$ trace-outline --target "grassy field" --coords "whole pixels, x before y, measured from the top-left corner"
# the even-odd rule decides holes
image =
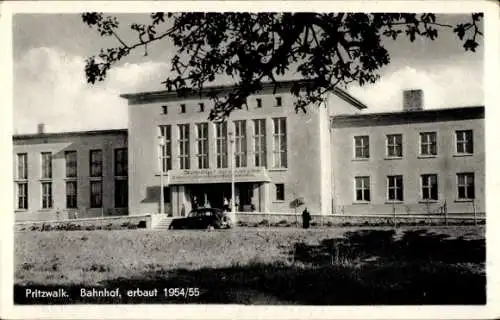
[[[305,230],[292,228],[240,228],[215,232],[197,231],[160,231],[150,230],[43,232],[16,232],[15,237],[15,290],[21,292],[27,287],[45,286],[64,287],[74,291],[81,287],[100,286],[125,289],[136,288],[200,287],[200,296],[172,301],[162,297],[143,299],[101,299],[94,302],[105,303],[120,302],[125,303],[162,302],[281,304],[485,304],[485,255],[484,226],[454,226],[456,227],[404,228],[323,228]],[[83,303],[81,299],[75,298],[68,303]]]

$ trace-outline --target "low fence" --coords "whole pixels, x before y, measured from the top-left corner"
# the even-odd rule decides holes
[[[67,228],[80,229],[117,229],[131,227],[142,225],[146,228],[151,228],[151,215],[147,214],[141,215],[131,215],[115,216],[101,217],[87,218],[65,219],[37,221],[23,221],[15,222],[15,231],[21,231],[36,230],[44,228],[59,229]]]
[[[486,217],[485,213],[478,213],[474,214],[466,213],[453,213],[449,214],[370,214],[362,215],[358,214],[354,215],[346,214],[318,215],[311,215],[311,225],[364,225],[368,224],[377,225],[393,225],[404,224],[408,225],[417,224],[438,224],[442,225],[453,224],[481,224],[485,223]],[[294,213],[254,212],[236,212],[239,225],[244,226],[267,225],[271,226],[276,225],[293,225],[302,223],[302,216],[300,212]]]

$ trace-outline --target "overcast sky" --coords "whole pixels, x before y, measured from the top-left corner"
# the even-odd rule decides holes
[[[101,47],[111,47],[117,45],[110,39],[102,39],[95,30],[83,24],[79,14],[18,14],[13,17],[14,93],[14,129],[16,133],[35,133],[37,123],[45,123],[48,132],[81,130],[123,128],[127,126],[126,101],[120,98],[118,94],[163,89],[161,83],[169,72],[169,61],[173,48],[167,40],[151,46],[147,58],[139,53],[113,68],[106,81],[95,85],[86,84],[84,72],[85,59],[99,52]],[[474,54],[464,51],[455,35],[450,32],[442,32],[437,41],[419,40],[412,43],[405,39],[386,42],[391,55],[391,64],[383,69],[383,77],[374,85],[362,87],[352,86],[347,91],[366,104],[371,112],[397,110],[401,108],[402,90],[412,88],[424,89],[424,102],[426,109],[476,105],[483,105],[483,46]],[[126,37],[132,36],[126,29],[131,23],[144,21],[148,15],[128,14],[119,16]],[[465,19],[469,16],[440,16],[440,21],[452,24]]]

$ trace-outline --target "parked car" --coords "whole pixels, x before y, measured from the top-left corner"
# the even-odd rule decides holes
[[[186,217],[174,219],[170,224],[169,229],[218,229],[231,228],[232,226],[231,220],[227,214],[221,210],[216,208],[199,208],[191,211]]]

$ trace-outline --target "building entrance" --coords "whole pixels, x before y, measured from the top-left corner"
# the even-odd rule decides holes
[[[192,208],[209,207],[224,209],[225,205],[232,203],[231,184],[225,183],[218,183],[216,184],[206,184],[190,185],[187,189]],[[254,189],[258,188],[259,184],[255,183],[235,183],[235,203],[237,211],[255,211],[257,204],[254,195]]]

